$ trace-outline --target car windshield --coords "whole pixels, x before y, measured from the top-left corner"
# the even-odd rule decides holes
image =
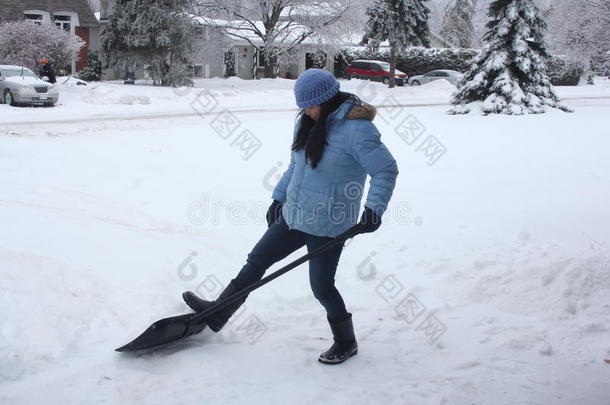
[[[26,77],[37,77],[32,71],[26,68],[20,69],[22,68],[11,68],[7,69],[2,69],[2,70],[6,77],[7,77],[21,76],[23,71],[23,76]]]
[[[378,64],[382,67],[382,69],[385,71],[389,71],[390,69],[390,64],[385,62],[381,62],[381,63]]]

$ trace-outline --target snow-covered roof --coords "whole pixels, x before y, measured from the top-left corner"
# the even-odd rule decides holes
[[[262,45],[262,39],[252,31],[255,29],[263,33],[265,29],[263,22],[258,20],[253,21],[254,26],[249,22],[242,20],[231,20],[215,19],[203,17],[195,17],[196,21],[203,25],[222,29],[233,38],[235,39]],[[306,33],[310,30],[302,25],[291,23],[291,26],[283,37],[284,41],[289,42],[293,40],[297,40],[302,34]],[[280,21],[277,26],[280,31],[289,23]],[[309,42],[306,40],[301,43]]]
[[[46,12],[50,13],[69,12],[75,13],[78,18],[78,26],[87,27],[95,27],[99,25],[98,21],[95,17],[91,8],[86,0],[3,0],[0,9],[0,14],[3,19],[12,20],[17,20],[22,19],[25,11],[33,10]]]
[[[309,17],[316,16],[328,16],[333,13],[336,9],[336,5],[329,2],[326,3],[322,2],[318,2],[311,4],[304,4],[289,6],[283,8],[280,14],[280,18],[285,17],[301,15],[305,15]]]
[[[353,62],[362,62],[379,63],[388,63],[388,62],[377,60],[360,59],[357,59],[352,61]]]

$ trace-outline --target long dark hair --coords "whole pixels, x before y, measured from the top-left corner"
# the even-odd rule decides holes
[[[296,151],[305,148],[306,159],[311,160],[311,166],[315,169],[324,152],[325,146],[328,144],[326,139],[327,135],[327,118],[333,112],[346,100],[352,95],[341,91],[330,99],[321,104],[321,110],[319,118],[317,122],[305,114],[305,109],[301,109],[298,114],[301,119],[300,127],[296,137],[292,145],[291,150]]]

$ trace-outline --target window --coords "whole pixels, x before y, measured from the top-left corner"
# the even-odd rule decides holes
[[[380,71],[389,71],[390,69],[390,64],[388,63],[380,63],[381,67]]]
[[[54,22],[57,27],[66,31],[70,32],[71,30],[71,16],[55,15],[54,18]]]
[[[31,14],[27,13],[29,14],[24,14],[26,20],[30,20],[39,25],[41,24],[43,20],[43,16],[40,14]]]
[[[193,65],[193,76],[199,78],[203,77],[203,66],[201,65]]]
[[[191,71],[193,75],[193,77],[200,78],[209,78],[210,76],[210,65],[208,64],[199,64],[195,65],[191,65]]]
[[[50,21],[50,16],[49,12],[41,10],[33,9],[29,9],[31,10],[25,10],[23,11],[24,19],[30,21],[40,25],[41,23]]]
[[[437,77],[447,77],[449,76],[447,72],[437,72]]]
[[[224,77],[230,77],[236,75],[236,67],[237,69],[236,63],[237,49],[231,48],[224,51],[224,55],[223,74]]]
[[[206,26],[196,26],[195,29],[195,36],[200,39],[207,40],[209,40],[209,32],[210,28]]]
[[[32,71],[26,68],[19,69],[13,68],[5,68],[7,69],[3,69],[3,72],[6,77],[18,77],[22,76],[27,77],[33,77],[35,78],[36,76]]]

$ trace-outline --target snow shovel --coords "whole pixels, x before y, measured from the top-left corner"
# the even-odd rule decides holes
[[[237,292],[225,299],[214,304],[204,311],[161,319],[152,324],[148,329],[130,343],[116,349],[117,352],[127,352],[152,348],[172,342],[183,338],[197,334],[204,330],[206,326],[204,319],[227,305],[236,301],[258,288],[316,256],[334,247],[348,239],[360,233],[363,228],[362,224],[357,224],[320,247],[256,282]]]

